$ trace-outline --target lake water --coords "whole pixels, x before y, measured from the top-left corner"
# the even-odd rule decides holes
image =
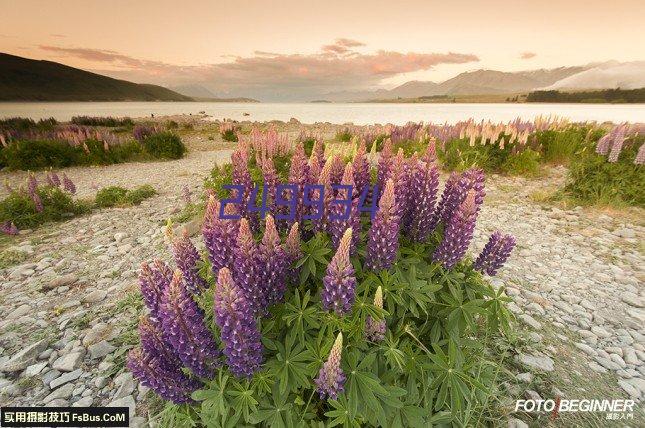
[[[324,122],[339,123],[352,122],[359,125],[378,123],[404,124],[409,121],[419,122],[452,123],[470,118],[490,120],[496,122],[505,122],[518,117],[529,120],[541,115],[557,115],[576,121],[645,122],[645,104],[480,104],[388,104],[366,103],[225,103],[203,102],[0,102],[0,118],[18,116],[36,119],[53,117],[60,121],[67,121],[74,115],[148,117],[152,114],[159,116],[181,114],[197,114],[202,110],[215,119],[225,119],[260,121],[297,119],[304,123]]]

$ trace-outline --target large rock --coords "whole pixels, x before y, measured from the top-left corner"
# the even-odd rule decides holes
[[[127,395],[129,396],[124,397],[114,400],[107,405],[107,407],[128,407],[129,411],[129,417],[131,421],[136,415],[135,411],[136,409],[136,404],[134,399],[132,395]]]
[[[542,370],[548,372],[552,372],[554,369],[554,363],[552,359],[547,356],[543,356],[527,354],[519,354],[516,359],[522,364],[530,368]]]
[[[82,369],[77,369],[71,372],[66,373],[59,377],[51,381],[49,385],[52,390],[58,387],[67,383],[75,380],[79,378],[83,372]]]
[[[84,352],[71,352],[58,358],[53,364],[52,367],[57,370],[67,372],[71,372],[77,369],[80,365],[82,361],[84,356]]]
[[[113,352],[117,348],[104,340],[103,341],[89,346],[88,351],[89,349],[91,359],[101,358]]]
[[[46,338],[27,347],[16,354],[8,361],[4,364],[0,365],[0,371],[7,372],[14,372],[23,370],[35,362],[38,355],[46,349],[49,341]]]
[[[48,283],[43,285],[42,290],[46,291],[57,288],[57,287],[70,285],[76,282],[79,278],[74,274],[69,274],[63,275],[55,278]]]

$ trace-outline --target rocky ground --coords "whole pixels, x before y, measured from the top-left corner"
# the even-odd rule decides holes
[[[136,426],[146,424],[147,397],[152,396],[125,371],[120,371],[127,346],[135,333],[137,296],[136,274],[141,262],[154,257],[169,258],[161,228],[165,220],[183,208],[181,189],[185,184],[198,195],[203,179],[215,162],[227,160],[231,150],[191,151],[188,157],[178,161],[117,165],[99,168],[71,168],[65,171],[76,182],[81,196],[90,196],[98,188],[110,185],[129,187],[149,183],[160,192],[138,206],[100,210],[84,216],[23,233],[15,239],[0,241],[0,405],[98,405],[129,406]],[[521,339],[509,361],[511,379],[505,382],[509,397],[576,398],[645,398],[645,266],[643,256],[645,238],[642,211],[604,212],[577,207],[569,209],[539,202],[541,193],[562,183],[564,171],[555,168],[538,180],[493,176],[488,179],[488,194],[471,251],[478,252],[491,232],[498,228],[517,237],[518,247],[494,283],[506,285],[513,300],[509,307],[518,316]],[[0,173],[0,179],[22,180],[22,174]],[[517,415],[511,415],[510,426],[525,427]],[[638,419],[623,424],[638,427]],[[187,228],[198,230],[192,222]]]

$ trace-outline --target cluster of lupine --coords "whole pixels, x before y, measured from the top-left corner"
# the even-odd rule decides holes
[[[148,137],[154,134],[161,132],[161,128],[155,125],[138,124],[134,126],[132,134],[134,139],[141,143]]]
[[[277,156],[284,156],[290,153],[293,148],[286,135],[281,135],[273,128],[268,129],[267,131],[263,132],[256,128],[253,128],[248,136],[249,137],[242,138],[242,142],[250,149],[252,149],[255,154],[257,164],[261,165],[268,159],[272,159]]]
[[[631,137],[645,134],[645,124],[633,124],[623,123],[613,127],[610,131],[598,140],[596,147],[596,153],[607,157],[607,161],[611,163],[617,162],[620,154],[627,140]],[[639,148],[638,152],[634,160],[634,164],[641,165],[645,162],[645,142]]]
[[[300,237],[313,231],[329,234],[336,251],[326,268],[320,287],[320,304],[322,309],[339,317],[350,316],[356,304],[357,277],[351,257],[356,255],[361,233],[360,213],[355,204],[362,191],[370,186],[370,166],[365,153],[365,142],[361,142],[351,162],[345,163],[341,157],[325,158],[321,149],[315,149],[308,160],[301,144],[297,144],[291,159],[288,181],[303,188],[308,183],[320,183],[326,191],[334,184],[353,184],[356,191],[348,196],[342,188],[323,199],[321,220],[302,223],[313,207],[308,206],[298,197],[295,220],[277,224],[269,213],[262,228],[258,219],[244,212],[243,208],[230,204],[220,213],[222,205],[213,192],[208,198],[202,233],[213,276],[217,278],[213,298],[214,324],[217,328],[227,368],[238,377],[250,377],[260,369],[264,358],[259,322],[270,313],[271,306],[282,303],[290,285],[299,277],[294,263],[302,257]],[[432,256],[433,261],[449,270],[462,260],[471,241],[475,224],[484,196],[484,175],[479,169],[451,175],[438,202],[439,185],[435,149],[433,144],[419,157],[404,158],[401,149],[396,155],[392,151],[392,142],[388,139],[379,160],[377,178],[383,190],[368,196],[378,203],[378,209],[368,229],[364,269],[379,272],[396,264],[400,233],[414,241],[426,243],[434,231],[441,239]],[[141,290],[149,313],[141,329],[141,348],[131,352],[129,365],[140,380],[163,397],[178,403],[188,401],[190,393],[205,379],[211,378],[221,359],[216,335],[210,331],[205,314],[195,302],[203,298],[209,285],[199,274],[201,266],[199,254],[187,234],[175,235],[168,230],[169,242],[178,270],[173,274],[170,268],[159,261],[143,265],[140,278]],[[275,137],[266,137],[259,142],[242,144],[233,155],[232,182],[242,186],[241,191],[247,198],[252,181],[249,161],[256,146],[264,154],[255,156],[266,182],[274,182],[275,174],[270,153],[279,154]],[[320,397],[335,399],[343,390],[346,378],[340,366],[344,339],[340,333],[315,381]],[[494,274],[508,258],[514,244],[513,237],[495,232],[473,266],[482,273]],[[364,326],[364,337],[370,341],[383,341],[387,330],[386,320],[368,316]],[[351,198],[350,218],[340,221],[334,220],[334,197]],[[373,299],[375,308],[383,308],[383,290],[379,286]],[[239,220],[226,219],[224,214],[243,214]],[[279,227],[288,232],[285,241],[280,238]],[[253,235],[261,229],[263,233],[259,242]]]
[[[389,131],[389,136],[394,144],[407,141],[416,140],[419,138],[423,128],[423,124],[421,123],[409,122],[402,126],[392,126]]]
[[[0,131],[0,144],[5,147],[15,140],[52,140],[65,141],[73,147],[83,147],[86,152],[89,152],[86,142],[89,140],[96,140],[102,142],[107,151],[110,146],[121,144],[122,140],[115,134],[104,129],[99,129],[91,127],[74,125],[58,125],[55,129],[47,131],[36,129],[4,129]]]

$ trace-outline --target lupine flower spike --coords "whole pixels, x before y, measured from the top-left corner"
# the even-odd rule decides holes
[[[157,259],[150,263],[142,263],[139,278],[139,284],[144,301],[150,312],[150,319],[158,325],[161,325],[160,310],[159,310],[163,294],[172,280],[173,274],[172,270],[162,261]]]
[[[369,340],[375,342],[381,341],[385,338],[386,326],[386,320],[376,320],[368,315],[366,319],[365,330],[365,337]],[[383,309],[383,300],[382,289],[380,285],[376,291],[374,301],[374,306]]]
[[[205,245],[212,268],[213,273],[217,275],[218,270],[224,267],[231,268],[233,264],[235,244],[238,233],[239,221],[228,219],[219,219],[219,213],[221,205],[214,195],[210,195],[208,200],[202,228],[202,234]],[[233,204],[227,204],[225,208],[225,214],[230,215],[235,213],[235,209]]]
[[[264,294],[258,285],[258,263],[257,259],[258,255],[257,245],[254,240],[249,223],[246,218],[242,218],[240,222],[236,245],[234,252],[233,274],[237,286],[241,289],[252,308],[256,311],[263,307],[262,302],[264,298]]]
[[[349,257],[352,237],[352,229],[350,228],[345,231],[335,254],[327,268],[326,274],[323,279],[324,288],[321,292],[321,297],[323,308],[327,310],[332,310],[341,315],[349,312],[353,305],[355,298],[355,293],[356,281],[355,272]]]
[[[433,260],[440,263],[447,269],[452,268],[465,254],[473,235],[478,209],[476,201],[475,190],[470,190],[467,195],[464,201],[453,214],[444,232],[443,238],[433,255]]]
[[[64,190],[72,194],[76,194],[77,189],[75,185],[69,177],[64,173],[63,172],[62,177],[63,186]]]
[[[378,271],[384,269],[389,269],[395,261],[398,248],[399,219],[396,214],[396,203],[394,193],[394,185],[391,179],[387,181],[383,194],[380,199],[379,208],[368,234],[367,252],[366,261],[366,267],[374,271]]]
[[[284,250],[280,244],[280,237],[277,230],[274,219],[271,215],[266,215],[265,228],[263,237],[259,247],[258,256],[258,264],[263,267],[259,271],[259,284],[264,291],[264,297],[261,302],[263,311],[273,304],[281,302],[284,296],[286,289],[286,276],[287,262]]]
[[[166,234],[171,245],[176,264],[182,272],[188,290],[193,294],[200,294],[204,289],[208,288],[207,282],[199,274],[199,268],[197,263],[201,258],[196,248],[190,239],[188,232],[185,228],[179,237],[175,237],[172,228],[172,224],[169,220],[166,229]]]
[[[212,378],[215,369],[219,364],[219,351],[211,333],[205,324],[204,314],[186,289],[180,270],[176,270],[171,281],[163,295],[160,307],[160,314],[162,322],[164,340],[169,343],[184,365],[199,377]]]
[[[214,299],[215,320],[221,331],[221,339],[224,345],[224,352],[229,368],[233,374],[239,377],[249,377],[260,368],[263,358],[263,347],[261,341],[261,336],[256,323],[253,309],[245,297],[243,292],[234,284],[230,269],[222,268],[219,272]]]
[[[332,347],[328,358],[321,368],[318,376],[315,381],[321,399],[329,398],[334,400],[337,399],[338,395],[344,392],[344,385],[346,378],[345,374],[340,366],[342,353],[343,338],[342,333],[339,333]]]
[[[288,263],[286,269],[287,273],[287,277],[292,283],[296,282],[299,276],[299,269],[293,266],[303,255],[300,244],[299,223],[295,222],[291,227],[283,247]]]
[[[507,260],[515,245],[515,238],[511,235],[502,235],[500,231],[495,231],[492,235],[477,259],[473,265],[475,269],[490,276],[494,276]]]
[[[129,352],[126,364],[128,368],[139,381],[143,385],[149,388],[163,398],[177,404],[192,403],[191,394],[201,386],[201,383],[194,379],[190,379],[181,370],[169,371],[165,370],[158,359],[139,348],[135,348]]]
[[[13,222],[9,221],[6,221],[0,224],[0,232],[1,232],[8,235],[16,235],[20,234],[18,229]]]

